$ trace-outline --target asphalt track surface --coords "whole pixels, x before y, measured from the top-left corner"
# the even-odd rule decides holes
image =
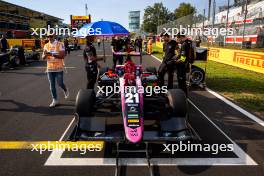
[[[153,160],[155,175],[165,176],[176,175],[234,175],[238,176],[243,175],[264,175],[264,129],[262,125],[256,122],[219,99],[207,91],[200,89],[192,89],[189,99],[190,123],[194,129],[202,139],[201,143],[207,144],[234,144],[235,148],[233,152],[220,152],[216,155],[209,152],[178,152],[174,155],[170,154],[165,155],[158,152],[152,156]],[[60,99],[60,106],[50,109],[48,106],[51,100],[48,82],[45,70],[45,62],[33,62],[29,66],[15,70],[7,70],[0,74],[0,141],[55,141],[61,139],[66,139],[73,127],[72,122],[74,110],[75,97],[79,89],[86,87],[86,75],[81,51],[74,51],[66,58],[67,74],[65,74],[65,82],[70,91],[70,100],[64,100],[62,91],[57,89]],[[77,175],[102,176],[114,175],[114,156],[105,152],[92,152],[81,156],[77,153],[71,152],[64,152],[59,154],[55,152],[45,152],[41,155],[37,152],[32,152],[29,150],[0,150],[0,175],[12,176],[31,175],[65,175],[73,176]],[[150,175],[145,164],[144,157],[140,156],[135,157],[131,156],[122,156],[122,165],[128,165],[124,174],[130,176],[135,175],[140,176]],[[151,56],[145,55],[143,58],[143,66],[153,66],[158,67],[160,62]],[[109,48],[109,44],[106,44],[106,63],[100,62],[101,66],[112,66],[112,57]],[[102,47],[98,51],[100,56],[102,53]],[[90,160],[92,157],[99,160]],[[258,118],[263,120],[263,116]],[[169,158],[173,160],[165,160]]]

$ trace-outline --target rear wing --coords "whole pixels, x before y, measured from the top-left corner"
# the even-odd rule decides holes
[[[137,52],[131,51],[133,52],[114,52],[113,55],[120,56],[133,56],[140,57],[140,64],[142,64],[142,52]]]

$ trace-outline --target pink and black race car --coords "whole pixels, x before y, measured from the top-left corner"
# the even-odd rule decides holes
[[[172,141],[174,142],[178,141],[191,140],[194,136],[187,120],[187,100],[184,92],[179,89],[171,89],[167,90],[166,87],[159,87],[156,68],[152,67],[144,69],[141,64],[141,53],[132,52],[134,53],[115,53],[120,55],[124,55],[128,57],[124,65],[117,65],[115,69],[101,68],[98,80],[98,89],[97,93],[93,90],[79,90],[76,100],[76,113],[77,125],[70,139],[77,140],[103,140],[109,142],[139,143],[146,142]],[[138,55],[140,58],[140,64],[136,65],[130,58]],[[118,118],[111,122],[110,118]]]
[[[195,140],[199,138],[187,120],[188,113],[187,110],[187,100],[184,92],[179,89],[171,89],[169,90],[165,87],[159,87],[156,68],[149,67],[143,70],[141,53],[114,53],[120,55],[125,55],[127,59],[124,65],[117,65],[115,69],[101,68],[98,80],[97,93],[93,90],[89,89],[79,91],[76,98],[76,110],[75,117],[77,122],[75,127],[68,140],[89,140],[105,141],[107,146],[116,144],[116,149],[112,147],[105,147],[105,151],[115,154],[116,159],[115,176],[119,176],[123,166],[119,166],[120,153],[143,153],[146,157],[150,175],[153,176],[154,172],[151,165],[150,160],[153,149],[150,144],[185,141],[188,140]],[[132,56],[140,56],[140,64],[136,65],[131,59]]]

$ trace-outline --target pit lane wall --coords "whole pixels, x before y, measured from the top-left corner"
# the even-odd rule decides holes
[[[7,39],[8,43],[10,47],[16,45],[27,47],[31,47],[35,46],[35,39]]]
[[[262,52],[253,52],[240,50],[236,50],[219,48],[209,48],[208,57],[208,59],[214,61],[225,64],[237,67],[248,70],[253,71],[264,74],[264,53]],[[162,42],[156,42],[156,46],[162,48],[163,45]]]
[[[44,44],[44,40],[28,39],[7,39],[9,46],[9,47],[16,46],[14,45],[22,46],[27,50],[32,50],[32,48],[39,49],[43,48]]]

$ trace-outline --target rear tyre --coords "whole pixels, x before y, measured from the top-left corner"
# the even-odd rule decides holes
[[[191,72],[191,78],[190,80],[192,84],[194,84],[199,85],[203,83],[205,78],[205,74],[204,70],[194,65],[192,65]]]
[[[75,106],[76,106],[76,112],[79,116],[80,117],[84,117],[91,116],[92,114],[92,112],[96,98],[95,93],[93,89],[85,89],[87,90],[82,89],[80,90],[79,90],[78,94],[77,94]]]

